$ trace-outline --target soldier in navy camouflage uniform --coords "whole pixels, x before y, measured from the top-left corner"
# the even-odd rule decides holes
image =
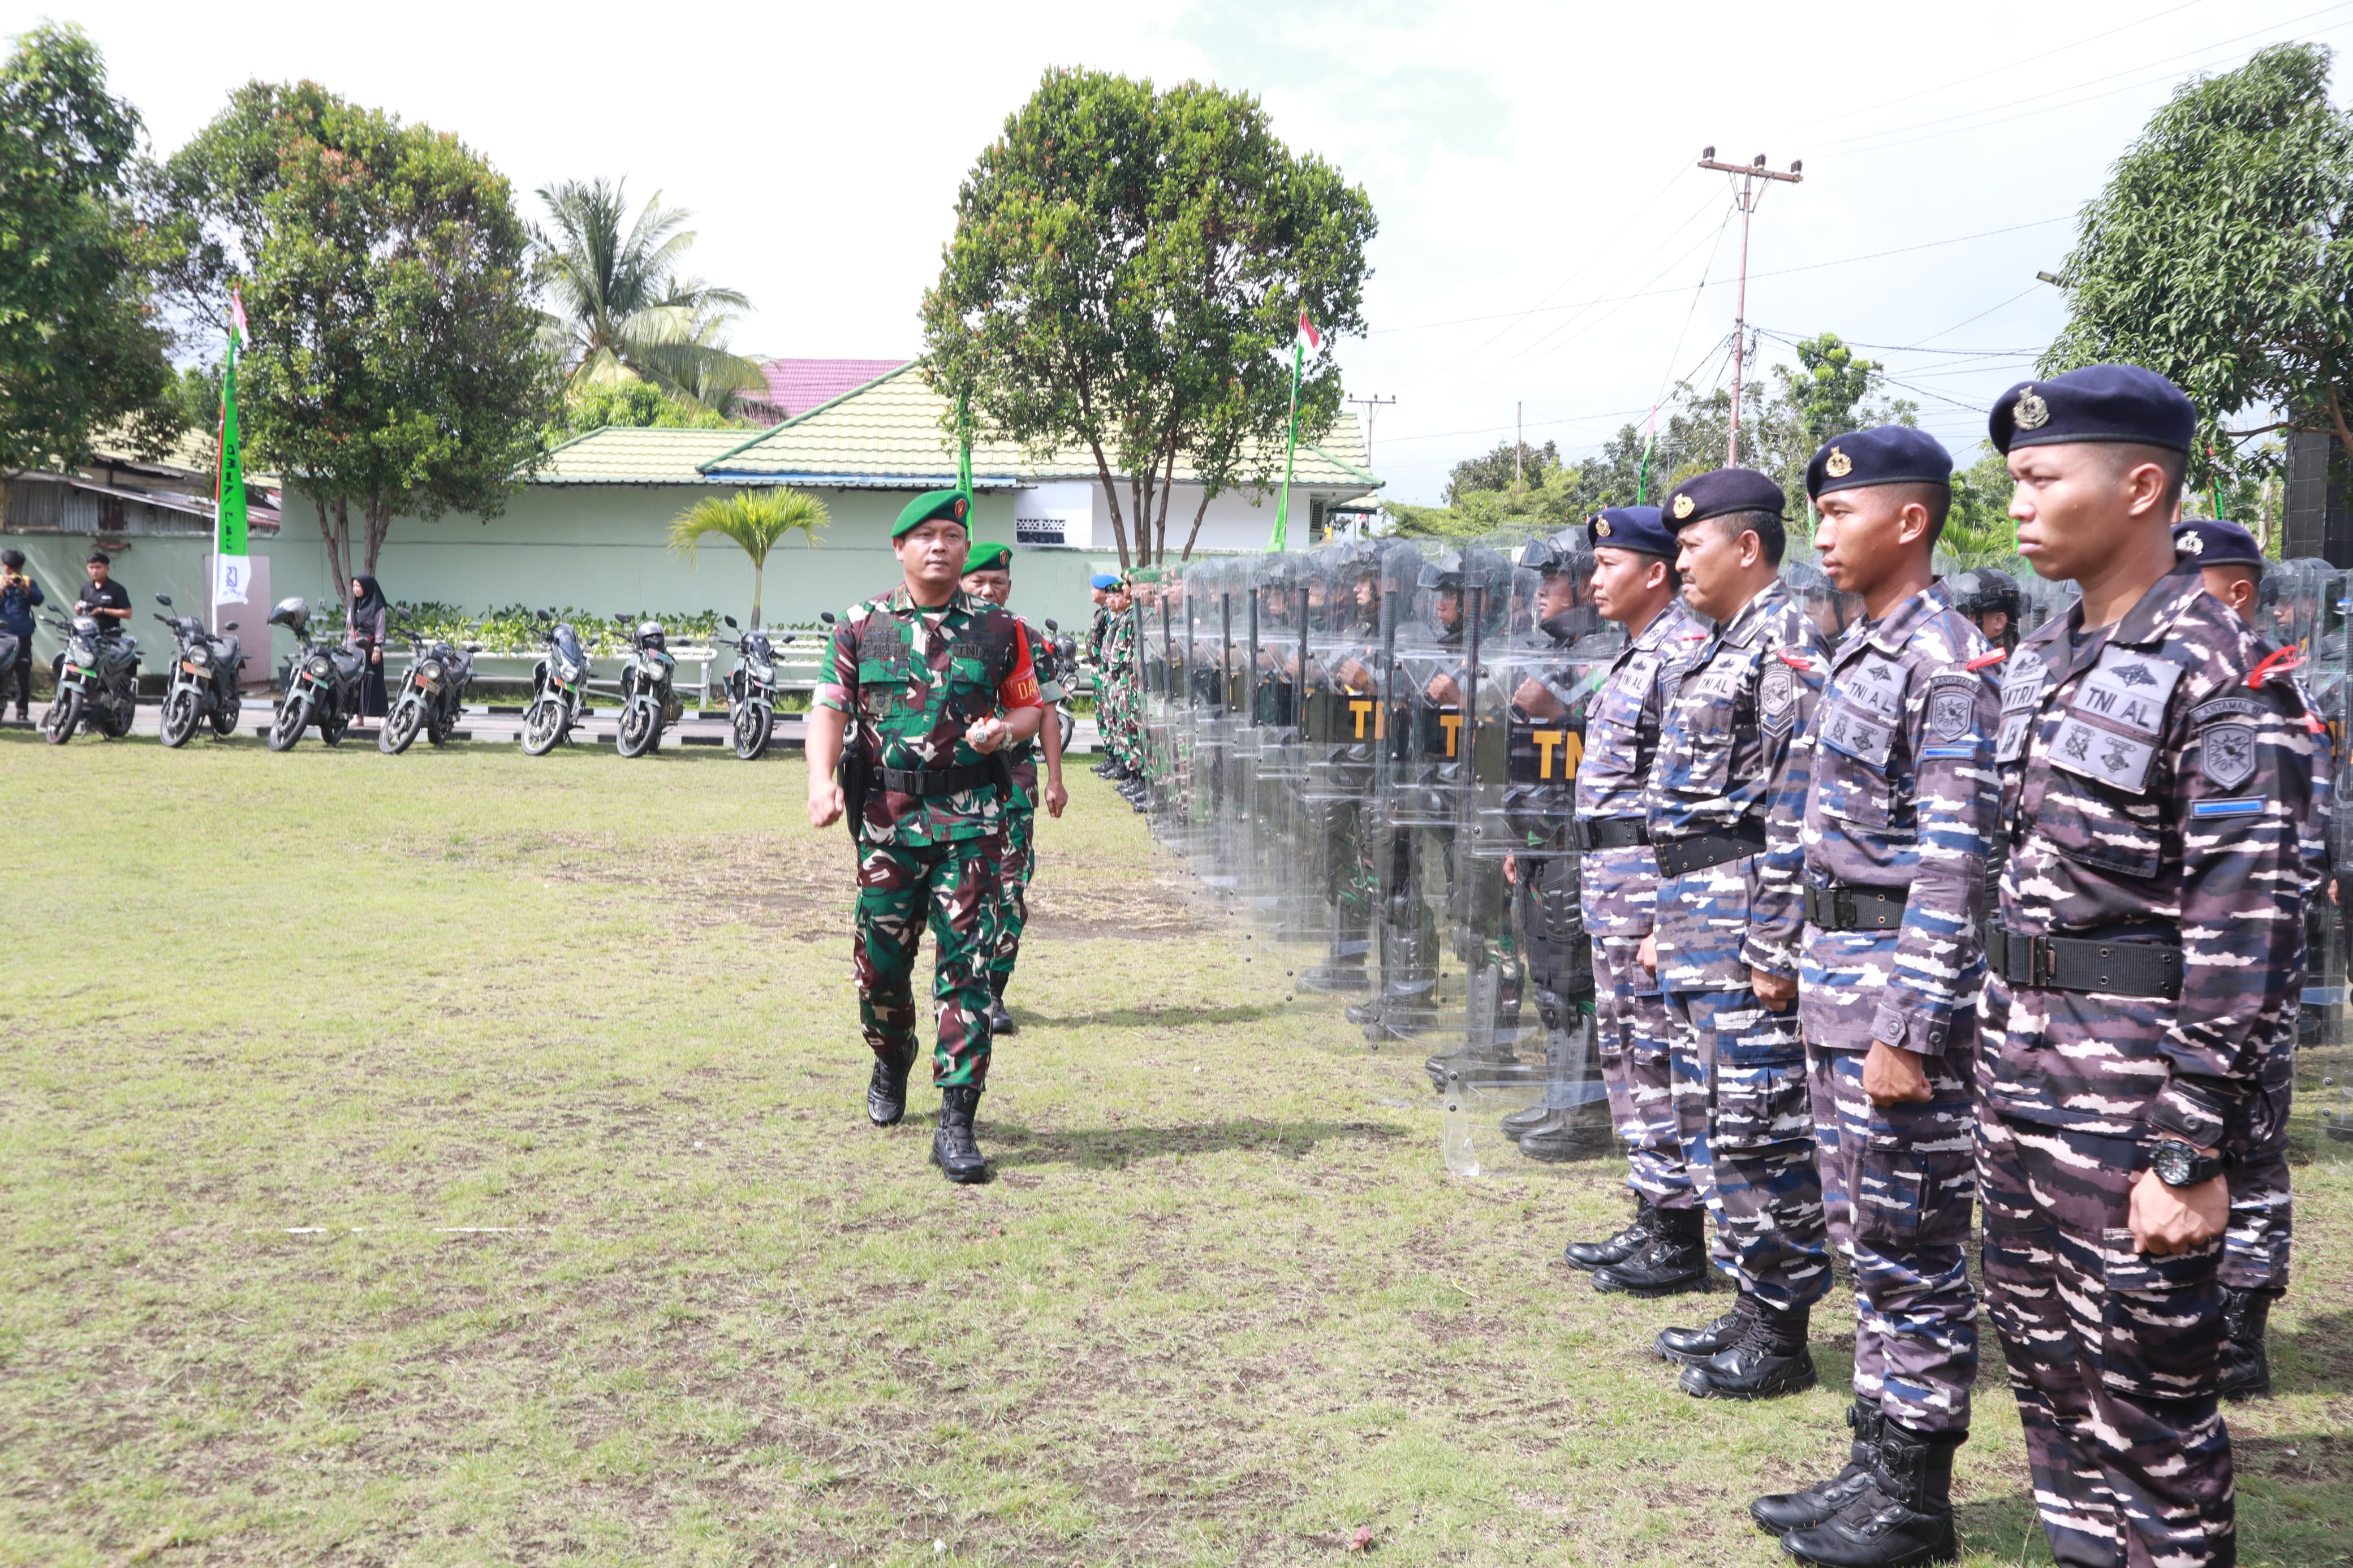
[[[1973,1188],[1975,1012],[1982,983],[1986,861],[2000,800],[1993,752],[2000,701],[1988,671],[2002,658],[1935,586],[1931,555],[1950,505],[1951,457],[1931,435],[1896,426],[1844,434],[1816,452],[1806,477],[1822,518],[1814,539],[1832,583],[1863,599],[1864,612],[1834,649],[1803,784],[1778,796],[1767,831],[1775,846],[1802,843],[1805,913],[1800,1003],[1824,1199],[1833,1244],[1850,1258],[1858,1316],[1849,1460],[1836,1476],[1802,1491],[1757,1499],[1750,1511],[1800,1560],[1881,1566],[1950,1559],[1956,1549],[1949,1490],[1951,1454],[1967,1437],[1977,1360],[1977,1310],[1965,1256]]]
[[[1616,1132],[1630,1152],[1628,1184],[1637,1197],[1634,1221],[1605,1241],[1571,1243],[1566,1250],[1571,1266],[1595,1271],[1595,1289],[1651,1297],[1705,1287],[1704,1207],[1683,1155],[1670,1050],[1672,1030],[1655,974],[1639,960],[1641,942],[1651,934],[1659,874],[1648,843],[1647,798],[1664,710],[1673,699],[1683,661],[1706,639],[1709,627],[1677,599],[1676,542],[1654,506],[1606,510],[1586,525],[1596,563],[1595,596],[1603,616],[1625,625],[1631,638],[1611,662],[1588,706],[1583,752],[1574,777],[1585,924],[1592,947],[1602,1063]]]
[[[1662,731],[1647,817],[1661,878],[1651,948],[1676,1036],[1673,1053],[1686,1154],[1736,1265],[1740,1295],[1733,1311],[1700,1329],[1667,1329],[1655,1342],[1662,1357],[1685,1363],[1681,1386],[1696,1396],[1764,1397],[1810,1387],[1816,1374],[1805,1343],[1809,1311],[1831,1280],[1796,999],[1800,907],[1797,844],[1767,853],[1764,817],[1778,792],[1803,780],[1809,733],[1828,655],[1817,626],[1776,575],[1784,546],[1781,489],[1753,469],[1724,469],[1695,477],[1669,494],[1662,509],[1681,544],[1678,565],[1689,605],[1717,624],[1687,665]]]
[[[961,592],[969,500],[956,489],[926,492],[903,509],[892,535],[905,579],[887,595],[854,606],[834,630],[829,668],[814,698],[808,743],[810,821],[823,827],[851,811],[859,856],[854,955],[864,1036],[875,1058],[868,1112],[878,1126],[894,1125],[903,1113],[907,1077],[918,1052],[912,968],[925,924],[934,936],[938,1041],[934,1077],[944,1096],[932,1156],[954,1182],[983,1181],[987,1167],[973,1140],[973,1120],[987,1072],[990,1044],[988,965],[997,944],[1007,773],[1001,747],[1034,736],[1043,712],[1027,639],[1011,612]]]
[[[2225,1400],[2267,1396],[2271,1391],[2265,1338],[2269,1309],[2289,1284],[2293,1206],[2288,1163],[2298,1008],[2290,1007],[2262,1060],[2258,1092],[2229,1144],[2238,1162],[2230,1174],[2231,1211],[2220,1272],[2229,1340],[2221,1394]],[[2176,558],[2196,564],[2208,592],[2229,605],[2254,627],[2265,659],[2291,668],[2298,654],[2280,655],[2277,637],[2297,635],[2295,606],[2280,601],[2281,583],[2295,584],[2294,569],[2265,561],[2260,543],[2243,527],[2227,521],[2187,519],[2174,527]],[[2302,833],[2306,910],[2327,909],[2335,752],[2312,695],[2298,685],[2314,757],[2312,808]],[[2289,994],[2300,994],[2310,965],[2314,921],[2307,918]],[[2319,924],[2322,941],[2329,935],[2326,921]]]
[[[2078,580],[2083,599],[2026,637],[2005,668],[2000,739],[2007,857],[1981,1012],[1978,1086],[1986,1307],[2004,1342],[2045,1534],[2061,1563],[2228,1564],[2236,1553],[2230,1442],[2217,1398],[2226,1334],[2219,1268],[2229,1205],[2224,1149],[2260,1091],[2260,1065],[2286,1010],[2302,938],[2303,832],[2311,805],[2312,752],[2300,696],[2243,622],[2206,591],[2194,564],[2174,564],[2170,528],[2197,416],[2179,388],[2137,366],[2096,366],[2011,388],[1992,412],[1991,436],[2016,477],[2021,549],[2043,578]]]

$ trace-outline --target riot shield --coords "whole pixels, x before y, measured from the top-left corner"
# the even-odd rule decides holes
[[[1377,543],[1336,543],[1318,551],[1303,564],[1306,647],[1299,686],[1301,827],[1324,917],[1321,930],[1303,929],[1293,934],[1315,956],[1299,971],[1300,984],[1312,991],[1337,994],[1359,994],[1370,986],[1373,917],[1367,811],[1377,793],[1375,758],[1380,730],[1377,699],[1386,634],[1382,546]]]
[[[1819,565],[1804,560],[1786,560],[1780,574],[1784,584],[1820,631],[1826,642],[1834,648],[1843,637],[1848,627],[1862,617],[1862,602],[1860,595],[1840,592]]]

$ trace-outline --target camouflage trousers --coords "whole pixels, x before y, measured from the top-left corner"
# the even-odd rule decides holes
[[[2062,1564],[2222,1566],[2235,1560],[2232,1453],[2216,1394],[2224,1341],[2219,1240],[2189,1254],[2158,1258],[2137,1253],[2127,1225],[2129,1192],[2145,1163],[2139,1142],[2007,1119],[1989,1110],[1978,1121],[1978,1158],[1987,1311],[2001,1338],[2024,1430],[2035,1500],[2055,1560]]]
[[[2230,1173],[2230,1212],[2220,1276],[2222,1285],[2240,1289],[2283,1291],[2288,1283],[2292,1238],[2293,1201],[2287,1161],[2293,1105],[2295,1020],[2292,1015],[2259,1065],[2259,1091],[2249,1108],[2250,1124],[2243,1138],[2232,1141],[2242,1163]]]
[[[1664,998],[1678,1037],[1672,1043],[1679,1125],[1685,1163],[1716,1224],[1716,1266],[1724,1269],[1727,1255],[1742,1289],[1778,1310],[1808,1305],[1824,1295],[1831,1282],[1825,1217],[1805,1062],[1794,1004],[1785,1011],[1770,1010],[1747,988],[1730,991],[1669,992]]]
[[[1377,889],[1363,803],[1354,798],[1318,795],[1304,799],[1309,846],[1316,862],[1310,874],[1316,878],[1330,912],[1331,930],[1329,957],[1333,963],[1361,963],[1370,956]]]
[[[1971,1388],[1978,1366],[1977,1306],[1965,1257],[1974,1187],[1973,1051],[1923,1058],[1932,1097],[1925,1103],[1874,1106],[1862,1089],[1864,1053],[1809,1047],[1809,1079],[1824,1205],[1831,1243],[1851,1263],[1858,1318],[1852,1385],[1856,1396],[1912,1430],[1964,1433],[1969,1426]]]
[[[1639,962],[1640,944],[1651,930],[1659,884],[1654,861],[1647,846],[1586,853],[1580,866],[1582,901],[1591,942],[1600,1050],[1615,1131],[1629,1150],[1629,1186],[1662,1209],[1689,1208],[1702,1201],[1683,1154],[1671,1046],[1675,1030],[1654,974]]]
[[[939,1088],[983,1085],[990,1054],[988,963],[997,946],[1002,901],[1000,889],[1001,837],[995,834],[930,846],[862,844],[858,878],[853,963],[860,991],[861,1025],[867,1043],[878,1056],[897,1058],[911,1055],[919,1045],[912,991],[913,966],[926,921],[935,944],[934,991],[938,1028],[934,1079]]]
[[[1035,864],[1034,811],[1008,809],[1000,818],[1002,832],[998,873],[1002,894],[997,941],[987,965],[990,974],[1009,979],[1015,969],[1027,917],[1026,893]]]

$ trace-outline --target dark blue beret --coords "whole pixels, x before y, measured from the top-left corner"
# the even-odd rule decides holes
[[[2199,415],[2190,399],[2167,377],[2133,364],[2105,364],[2084,367],[2048,380],[2020,383],[2002,395],[1989,417],[1991,445],[2005,455],[2014,447],[2039,445],[2107,442],[2141,444],[2189,452],[2192,444]]]
[[[2261,546],[2253,534],[2242,526],[2225,521],[2185,519],[2176,524],[2172,534],[2177,558],[2194,558],[2200,566],[2244,565],[2255,567],[2259,572],[2266,563]]]
[[[1677,530],[1701,521],[1734,512],[1762,511],[1780,518],[1788,505],[1784,492],[1768,476],[1751,468],[1725,468],[1697,475],[1669,492],[1662,507],[1666,527]]]
[[[1805,480],[1810,499],[1843,489],[1896,484],[1927,484],[1949,487],[1952,464],[1950,454],[1936,437],[1914,426],[1890,426],[1843,434],[1820,448],[1808,465]]]
[[[1679,552],[1678,542],[1662,522],[1662,509],[1654,506],[1608,508],[1592,517],[1586,525],[1587,537],[1592,545],[1612,547],[1673,559]]]

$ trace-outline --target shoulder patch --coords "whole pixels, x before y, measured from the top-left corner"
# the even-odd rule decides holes
[[[2252,724],[2234,721],[2208,725],[2198,733],[2200,773],[2218,788],[2234,788],[2253,775],[2256,767],[2256,731]]]
[[[2191,710],[2188,715],[2193,725],[2201,726],[2227,717],[2257,719],[2266,711],[2258,700],[2247,697],[2227,696],[2209,701]]]
[[[1974,723],[1978,683],[1968,679],[1943,678],[1932,682],[1927,701],[1926,719],[1929,732],[1939,741],[1956,742],[1969,734]]]
[[[1766,729],[1777,733],[1786,731],[1794,721],[1796,705],[1795,679],[1788,668],[1768,668],[1763,674],[1758,686],[1758,706],[1759,719]]]

